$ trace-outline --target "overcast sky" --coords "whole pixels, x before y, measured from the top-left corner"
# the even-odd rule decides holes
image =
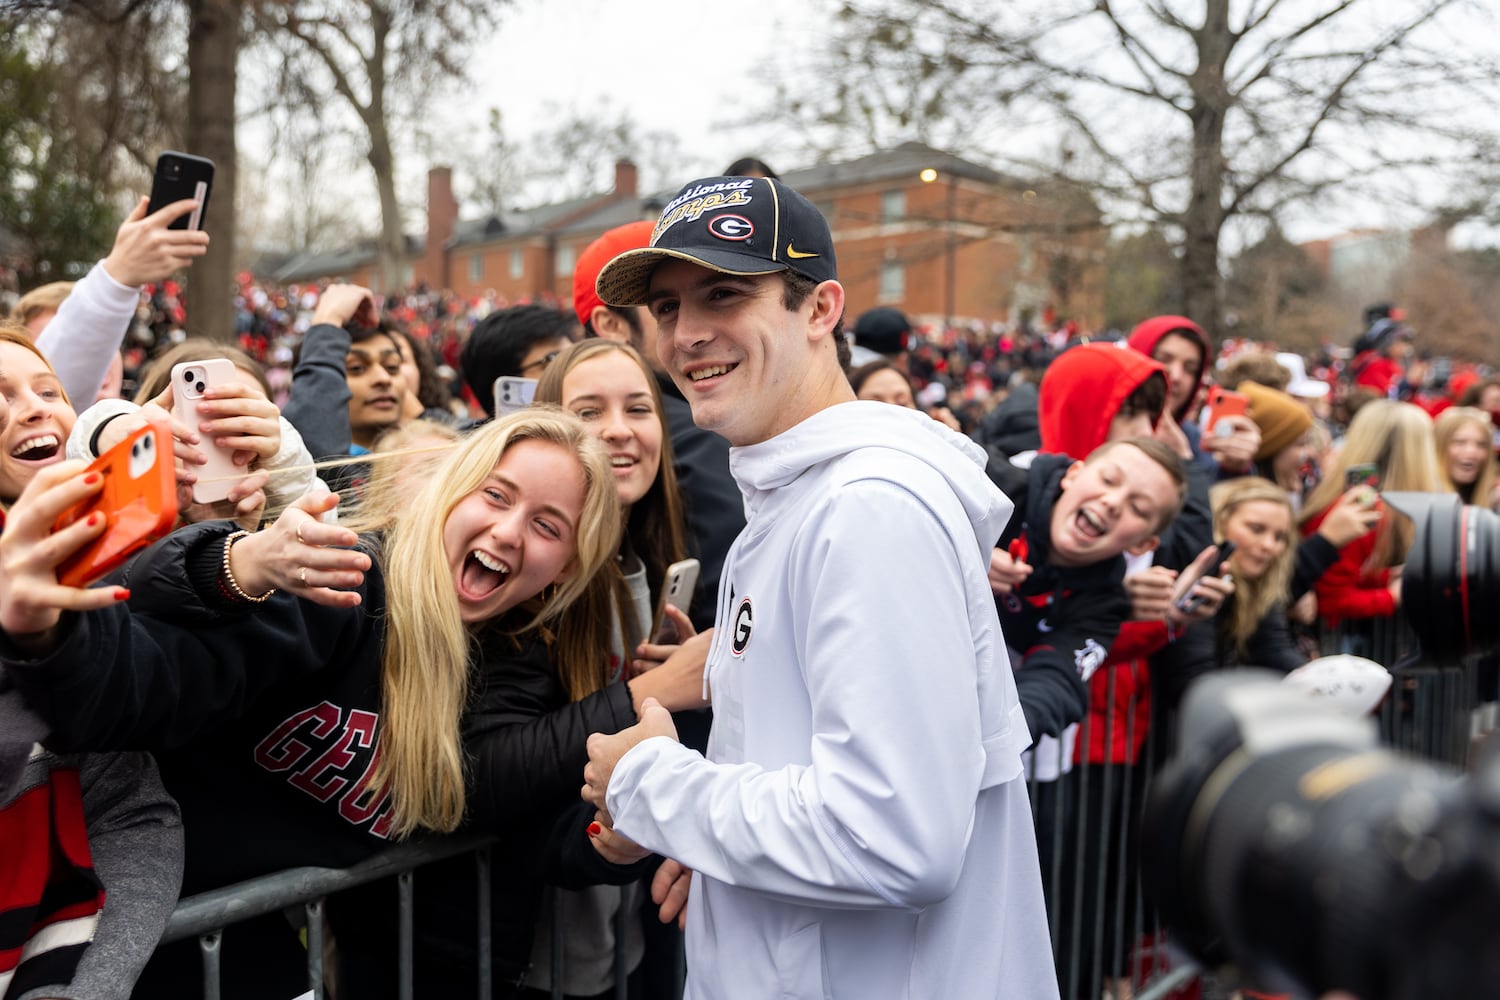
[[[790,48],[802,49],[809,33],[816,30],[810,0],[765,0],[733,5],[695,0],[569,0],[522,0],[500,12],[500,29],[492,40],[475,48],[474,63],[479,67],[476,109],[481,116],[491,105],[500,107],[508,136],[521,137],[546,129],[548,107],[583,109],[605,99],[616,109],[627,109],[644,131],[661,130],[677,134],[685,151],[702,157],[709,171],[720,169],[736,157],[752,151],[783,168],[775,150],[749,150],[752,134],[731,124],[764,104],[771,88],[755,74]]]

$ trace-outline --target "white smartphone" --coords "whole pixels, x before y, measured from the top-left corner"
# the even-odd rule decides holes
[[[493,383],[495,417],[502,417],[526,408],[532,404],[538,380],[516,376],[499,376]]]
[[[670,605],[686,613],[691,603],[700,570],[699,560],[690,558],[670,564],[664,576],[652,631],[652,643],[679,642],[673,623],[666,618],[665,608]]]
[[[197,504],[224,500],[231,489],[248,474],[247,469],[233,463],[233,449],[221,447],[215,443],[212,436],[201,431],[201,417],[195,406],[209,387],[239,381],[238,375],[232,362],[224,357],[176,364],[172,369],[171,382],[173,389],[173,416],[200,433],[199,448],[209,460],[206,464],[195,468],[198,481],[193,486],[192,497]]]

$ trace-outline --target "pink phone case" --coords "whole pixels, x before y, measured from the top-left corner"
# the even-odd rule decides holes
[[[198,480],[193,487],[193,500],[199,504],[224,500],[233,486],[247,475],[246,469],[232,462],[233,449],[218,447],[211,435],[201,432],[200,423],[203,418],[197,411],[197,404],[208,387],[240,380],[233,364],[228,359],[218,358],[184,363],[173,366],[171,377],[173,392],[173,415],[182,422],[200,432],[199,448],[208,459],[208,463],[195,469]]]

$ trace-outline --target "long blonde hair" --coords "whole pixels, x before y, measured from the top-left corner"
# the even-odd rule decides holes
[[[1434,422],[1434,439],[1439,475],[1443,488],[1467,498],[1466,502],[1489,507],[1489,498],[1497,480],[1497,460],[1492,446],[1488,448],[1487,456],[1474,483],[1466,487],[1452,480],[1447,450],[1460,428],[1471,424],[1480,428],[1487,441],[1492,441],[1495,428],[1489,413],[1475,407],[1451,407],[1441,412]]]
[[[1375,463],[1381,491],[1436,492],[1441,488],[1431,418],[1416,405],[1386,400],[1374,400],[1361,407],[1350,422],[1343,447],[1334,458],[1317,489],[1310,495],[1298,522],[1304,524],[1331,506],[1346,491],[1345,474],[1352,465]],[[1386,506],[1378,523],[1375,547],[1364,569],[1368,572],[1403,563],[1415,529],[1408,518]]]
[[[1278,606],[1289,603],[1291,578],[1295,561],[1296,537],[1289,537],[1285,548],[1260,577],[1253,580],[1237,576],[1231,614],[1219,624],[1220,634],[1227,637],[1239,658],[1248,656],[1248,643],[1265,617]],[[1209,490],[1216,543],[1222,543],[1226,536],[1227,523],[1237,509],[1247,503],[1261,501],[1274,503],[1286,509],[1288,528],[1292,528],[1294,520],[1291,504],[1286,491],[1270,480],[1252,475],[1219,483]]]
[[[584,478],[584,503],[575,534],[576,551],[568,578],[549,596],[523,603],[534,615],[519,631],[542,627],[558,618],[584,591],[617,550],[620,518],[613,476],[606,453],[578,421],[554,408],[532,408],[489,423],[458,444],[434,471],[412,501],[396,509],[376,509],[349,525],[357,530],[385,532],[379,556],[387,593],[385,638],[382,665],[382,725],[379,756],[369,786],[391,794],[393,833],[403,837],[422,827],[445,832],[457,827],[465,812],[465,762],[459,727],[469,693],[471,633],[462,621],[443,541],[445,522],[460,501],[481,487],[505,452],[519,441],[532,440],[554,443],[578,455]]]

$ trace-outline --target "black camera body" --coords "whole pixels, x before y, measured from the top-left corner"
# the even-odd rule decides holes
[[[1232,959],[1258,987],[1302,995],[1343,988],[1362,1000],[1450,1000],[1500,996],[1500,746],[1492,742],[1471,778],[1381,749],[1371,720],[1340,716],[1265,670],[1208,674],[1192,686],[1184,700],[1179,754],[1159,772],[1145,807],[1142,840],[1144,882],[1174,940],[1209,965]]]

